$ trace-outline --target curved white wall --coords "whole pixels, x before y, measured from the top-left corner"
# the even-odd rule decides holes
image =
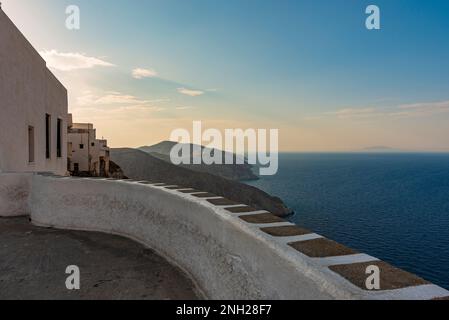
[[[208,298],[221,299],[306,298],[332,298],[318,284],[318,274],[306,275],[307,263],[295,263],[285,250],[279,250],[276,243],[269,241],[247,226],[236,217],[199,199],[160,187],[127,182],[89,179],[55,178],[34,176],[31,199],[32,221],[38,225],[69,229],[92,230],[122,235],[138,241],[154,249],[175,263],[191,275]]]
[[[262,231],[260,227],[292,225],[286,221],[272,224],[251,224],[239,218],[242,213],[236,214],[194,196],[160,186],[129,181],[117,181],[102,179],[81,179],[33,175],[31,179],[29,203],[32,221],[36,225],[75,230],[97,231],[125,236],[152,248],[191,275],[206,297],[213,299],[430,299],[436,297],[449,296],[448,291],[431,284],[410,287],[401,289],[372,292],[361,289],[328,268],[333,264],[357,263],[363,261],[378,261],[374,258],[361,254],[349,256],[325,258],[310,258],[288,245],[289,241],[300,241],[319,236],[315,234],[292,237],[274,237]],[[23,186],[27,186],[26,179],[22,179]],[[252,215],[258,212],[250,212],[243,215]]]
[[[29,215],[30,213],[29,205],[30,186],[32,174],[20,173],[0,173],[0,217],[7,217]]]

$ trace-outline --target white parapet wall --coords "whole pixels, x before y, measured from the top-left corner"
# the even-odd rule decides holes
[[[312,299],[331,299],[331,284],[327,284],[308,266],[306,261],[295,261],[295,255],[291,255],[274,242],[267,239],[247,226],[236,217],[199,199],[164,188],[132,182],[89,179],[55,178],[39,176],[34,176],[31,200],[32,221],[35,225],[67,229],[97,231],[120,235],[133,239],[153,249],[189,273],[206,297],[216,299],[261,299],[266,298],[285,299],[289,298]],[[334,295],[339,291],[336,287]]]
[[[189,274],[206,297],[212,299],[428,299],[449,296],[449,292],[432,284],[412,285],[402,289],[379,291],[375,292],[363,290],[330,269],[330,266],[378,260],[369,256],[360,254],[331,258],[310,258],[288,245],[289,241],[299,241],[321,237],[315,234],[297,237],[277,238],[262,231],[261,227],[292,226],[287,221],[260,225],[244,221],[240,216],[258,213],[233,213],[209,202],[210,197],[197,198],[194,193],[184,193],[174,188],[132,181],[118,181],[103,179],[79,179],[36,175],[32,178],[30,205],[32,222],[37,225],[56,228],[103,232],[128,237],[153,249]]]
[[[0,217],[8,217],[28,215],[30,214],[29,202],[31,178],[32,178],[32,174],[28,173],[0,173]]]

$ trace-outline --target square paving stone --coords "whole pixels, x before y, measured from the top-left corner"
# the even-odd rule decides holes
[[[303,228],[295,226],[280,226],[282,227],[278,227],[262,228],[261,230],[266,233],[272,236],[279,237],[302,236],[301,235],[311,234],[312,232]]]
[[[193,194],[194,197],[201,198],[206,198],[217,197],[217,195],[210,193],[204,192],[206,193],[203,193]]]
[[[282,219],[272,214],[268,213],[264,213],[262,214],[248,215],[244,216],[240,216],[239,218],[246,222],[253,224],[262,224],[275,223],[286,222]]]
[[[430,283],[415,275],[394,267],[387,263],[382,261],[373,261],[375,262],[360,263],[344,265],[332,266],[329,268],[333,271],[337,273],[361,289],[367,290],[366,285],[366,281],[369,276],[366,272],[367,268],[372,265],[379,267],[380,273],[380,290],[389,290],[398,289],[415,286],[428,284]]]
[[[238,205],[238,203],[225,198],[220,198],[218,199],[212,199],[206,200],[210,203],[214,205],[221,206],[225,206],[230,205],[228,206],[234,205]]]
[[[350,255],[358,253],[353,250],[334,241],[324,238],[320,238],[318,239],[311,240],[292,243],[288,244],[298,251],[310,257],[316,258],[339,256]]]

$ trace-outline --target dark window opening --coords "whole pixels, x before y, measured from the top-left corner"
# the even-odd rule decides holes
[[[57,121],[57,157],[61,158],[62,156],[62,121],[63,120],[59,119]]]
[[[33,126],[29,126],[28,129],[28,143],[29,159],[29,163],[34,163],[35,159],[34,150],[34,128]]]
[[[46,158],[49,159],[50,159],[51,155],[51,148],[50,150],[51,140],[50,136],[51,132],[51,116],[48,114],[46,114],[46,153]]]
[[[91,143],[91,146],[94,147],[95,145],[95,143]]]
[[[79,147],[80,149],[84,149],[84,144],[80,144]]]

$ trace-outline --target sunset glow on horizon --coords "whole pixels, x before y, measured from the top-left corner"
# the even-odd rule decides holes
[[[111,147],[138,147],[168,140],[172,131],[178,128],[191,129],[193,121],[202,121],[209,129],[250,128],[279,129],[280,151],[358,151],[377,146],[383,146],[397,150],[449,152],[449,18],[449,2],[440,0],[428,1],[375,1],[382,11],[382,30],[366,30],[365,25],[367,1],[256,1],[252,0],[210,1],[193,0],[189,1],[157,0],[134,2],[125,1],[3,0],[2,8],[46,61],[47,65],[69,91],[69,109],[76,122],[94,123],[98,134],[107,138]],[[65,29],[66,7],[73,4],[81,10],[81,30]]]

